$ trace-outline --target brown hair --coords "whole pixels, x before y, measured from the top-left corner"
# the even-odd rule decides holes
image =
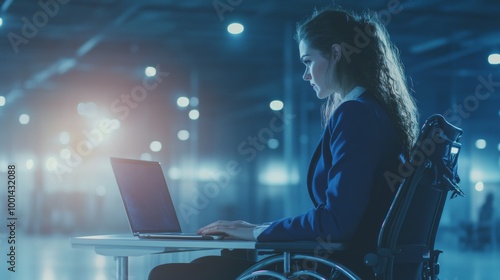
[[[355,86],[362,86],[383,105],[394,122],[403,142],[404,153],[407,158],[418,132],[418,111],[414,100],[409,91],[403,71],[403,66],[400,60],[398,51],[389,38],[386,28],[379,21],[376,13],[368,12],[359,15],[339,9],[326,9],[321,11],[317,11],[306,21],[297,25],[295,38],[298,42],[303,41],[311,47],[318,50],[329,60],[333,44],[340,44],[342,56],[337,64],[336,79],[342,92],[340,94],[344,95]],[[340,103],[339,93],[329,95],[323,110],[325,124]]]

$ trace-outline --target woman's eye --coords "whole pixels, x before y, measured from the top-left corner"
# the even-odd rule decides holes
[[[307,66],[309,66],[311,62],[310,60],[304,60],[303,63]]]

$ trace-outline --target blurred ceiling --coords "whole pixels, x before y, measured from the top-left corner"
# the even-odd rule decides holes
[[[3,38],[0,43],[0,95],[6,96],[7,104],[0,112],[3,120],[20,112],[21,108],[30,107],[32,117],[44,123],[45,118],[64,118],[64,107],[75,111],[78,102],[92,101],[109,103],[122,92],[142,83],[145,66],[159,66],[159,71],[168,72],[167,82],[160,87],[161,94],[171,95],[172,105],[182,93],[199,96],[201,105],[206,104],[204,115],[212,116],[214,120],[241,119],[258,122],[259,113],[266,109],[270,100],[283,98],[286,81],[292,80],[293,97],[306,94],[311,113],[319,116],[314,94],[308,85],[300,80],[303,69],[298,59],[298,52],[292,37],[295,23],[308,17],[315,7],[330,5],[332,1],[310,0],[281,1],[257,0],[194,0],[184,1],[162,0],[137,1],[133,0],[42,0],[38,1],[4,0],[0,10],[3,23],[0,29]],[[494,51],[500,52],[500,0],[474,0],[364,1],[333,1],[345,8],[354,9],[368,8],[379,12],[400,52],[423,116],[437,112],[443,113],[455,104],[465,104],[482,80],[496,81],[496,86],[490,86],[491,95],[480,101],[479,110],[470,103],[467,120],[497,120],[500,108],[500,71],[498,65],[488,65],[487,56]],[[237,36],[228,35],[226,28],[233,20],[244,24],[245,32]]]

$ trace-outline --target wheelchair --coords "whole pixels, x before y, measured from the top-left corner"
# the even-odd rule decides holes
[[[403,176],[395,197],[380,229],[375,252],[366,252],[363,263],[373,271],[373,279],[382,280],[405,280],[412,279],[437,280],[439,272],[438,256],[442,251],[434,248],[436,235],[444,206],[449,192],[451,192],[450,198],[465,195],[458,185],[460,181],[457,171],[458,156],[461,148],[460,141],[462,130],[446,121],[443,116],[436,114],[426,120],[410,153],[410,158],[405,164],[409,172]],[[302,241],[300,242],[288,242],[256,243],[256,253],[263,255],[271,255],[261,260],[241,274],[236,280],[261,279],[343,279],[360,280],[360,276],[347,267],[329,257],[331,253],[349,250],[349,244],[330,242]]]

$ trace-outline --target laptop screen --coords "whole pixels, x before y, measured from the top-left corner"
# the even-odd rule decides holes
[[[160,163],[158,162],[136,160],[115,158],[111,158],[111,162],[131,228],[134,233],[171,232],[181,232],[180,227],[173,204]]]

